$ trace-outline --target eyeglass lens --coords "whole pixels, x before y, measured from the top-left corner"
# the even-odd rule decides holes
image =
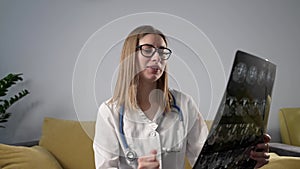
[[[139,45],[142,55],[146,57],[152,57],[155,53],[157,51],[159,55],[162,59],[168,59],[170,57],[171,53],[172,53],[170,49],[162,47],[156,48],[153,46],[149,44]]]

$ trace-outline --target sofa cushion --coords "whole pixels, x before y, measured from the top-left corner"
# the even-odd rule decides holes
[[[261,169],[298,169],[300,164],[300,158],[296,157],[286,156],[278,156],[278,155],[274,153],[270,153],[270,160],[268,164],[260,168]]]
[[[30,147],[17,146],[13,146],[2,144],[0,144],[0,168],[3,169],[42,169],[40,168],[47,169],[62,169],[62,168],[53,155],[47,151],[47,150],[42,147],[38,146]]]
[[[45,118],[42,129],[42,135],[40,140],[39,145],[43,147],[53,154],[59,162],[63,168],[68,169],[91,169],[95,168],[94,163],[94,155],[92,145],[93,141],[93,137],[95,122],[82,122],[69,120],[65,120],[52,118]]]

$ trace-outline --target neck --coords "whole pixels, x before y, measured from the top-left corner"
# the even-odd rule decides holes
[[[151,92],[155,89],[156,89],[156,82],[151,83],[142,81],[141,79],[137,88],[137,98],[138,104],[143,104],[150,103],[149,98]]]
[[[158,108],[158,106],[156,102],[156,92],[154,92],[152,91],[156,89],[156,82],[151,83],[142,81],[140,81],[138,86],[137,89],[137,98],[138,104],[141,109],[145,114],[148,118],[152,120],[154,117]],[[152,92],[154,93],[151,93]]]

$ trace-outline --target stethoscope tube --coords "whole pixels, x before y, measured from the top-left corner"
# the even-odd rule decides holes
[[[123,143],[124,148],[126,149],[130,148],[129,147],[126,140],[123,128],[124,124],[123,125],[124,113],[124,108],[123,104],[120,108],[120,112],[119,125],[119,130],[121,137],[121,139]]]
[[[176,100],[173,94],[171,94],[173,102],[173,104],[171,106],[176,109],[179,114],[180,119],[178,120],[183,121],[183,114],[180,108],[180,107],[177,106],[176,101]]]
[[[138,165],[136,164],[137,156],[136,152],[130,149],[125,137],[125,134],[123,129],[124,123],[123,125],[124,120],[123,122],[124,116],[124,106],[122,105],[120,109],[119,127],[120,134],[123,145],[125,149],[125,154],[124,154],[127,161],[129,165]]]

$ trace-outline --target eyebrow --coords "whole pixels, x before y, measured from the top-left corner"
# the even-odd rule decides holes
[[[157,47],[152,44],[146,43],[144,44],[139,44],[142,45],[148,45],[152,46],[156,48],[168,48],[165,46],[159,46]]]

